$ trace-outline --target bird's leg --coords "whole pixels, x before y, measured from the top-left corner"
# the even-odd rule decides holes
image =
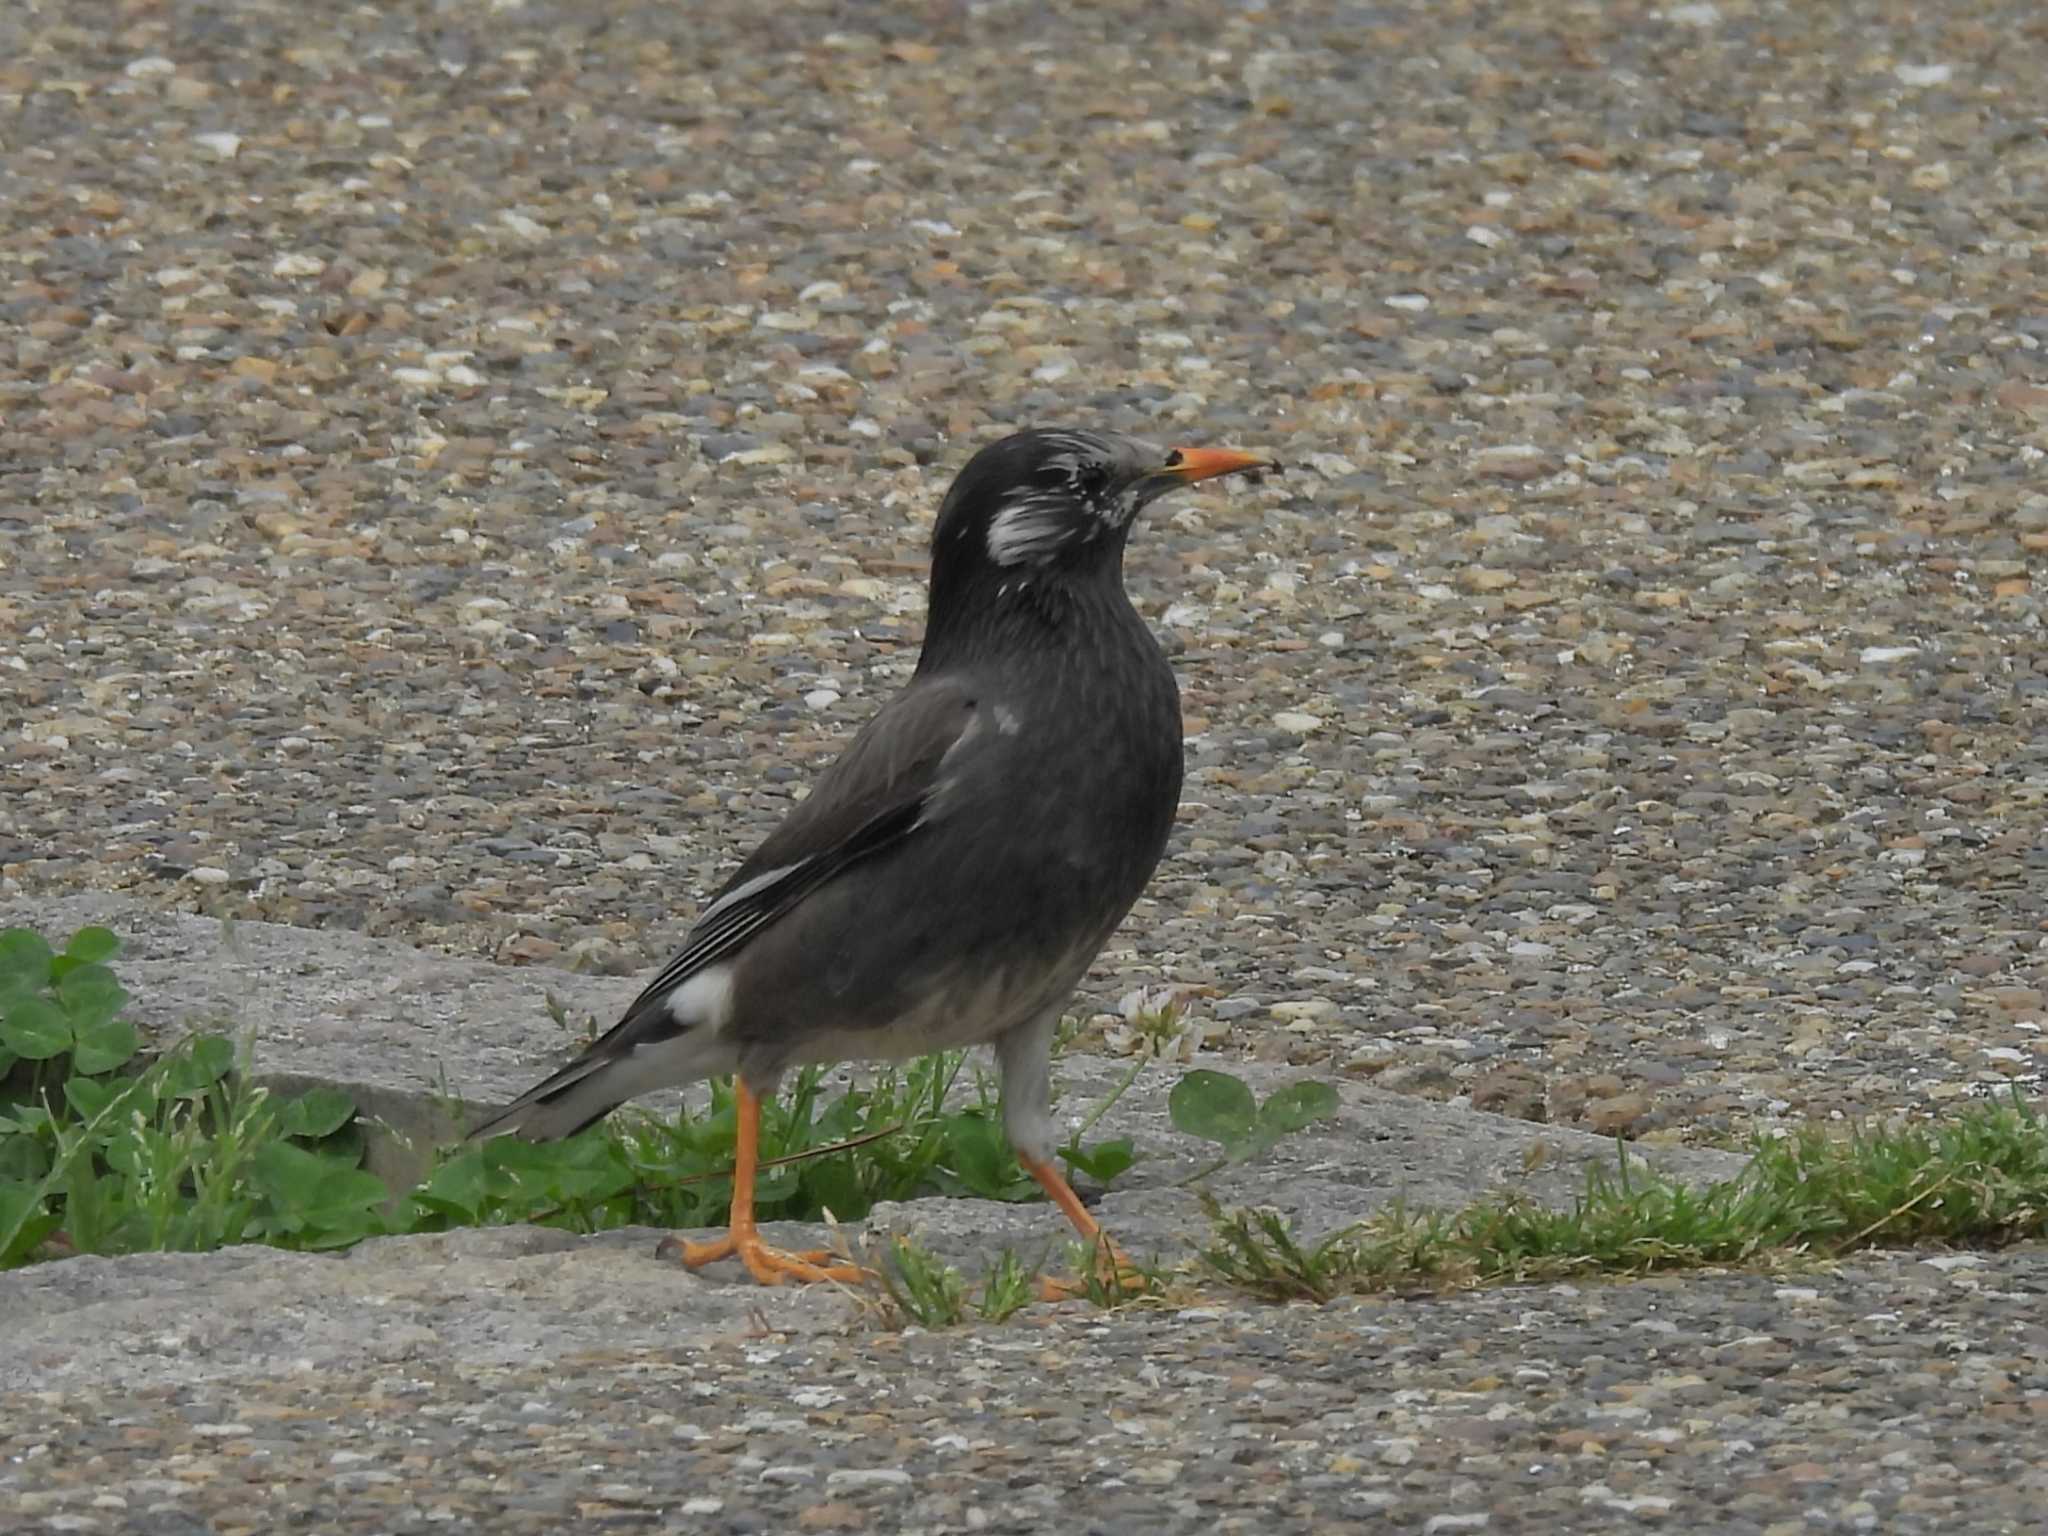
[[[854,1265],[830,1262],[836,1257],[825,1249],[793,1254],[770,1246],[760,1236],[754,1217],[754,1196],[758,1157],[760,1103],[742,1076],[735,1079],[737,1122],[733,1193],[726,1236],[701,1244],[669,1238],[658,1247],[657,1257],[677,1257],[684,1266],[693,1270],[726,1257],[738,1257],[759,1284],[775,1286],[790,1278],[799,1282],[832,1281],[859,1283],[868,1278],[866,1271]]]
[[[1101,1227],[1057,1168],[1050,1162],[1019,1153],[1019,1162],[1067,1217],[1091,1250],[1091,1262],[1096,1265],[1098,1278],[1108,1284],[1142,1290],[1145,1285],[1144,1275]],[[1086,1282],[1046,1279],[1040,1281],[1042,1300],[1063,1300],[1086,1294]]]

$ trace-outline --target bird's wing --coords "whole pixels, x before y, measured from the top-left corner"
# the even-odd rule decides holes
[[[974,689],[957,679],[916,680],[887,703],[817,780],[813,791],[736,871],[696,922],[683,948],[642,991],[615,1026],[572,1062],[470,1130],[473,1140],[509,1130],[538,1140],[570,1135],[638,1092],[733,1068],[728,1049],[714,1031],[697,1030],[669,1006],[673,994],[696,976],[736,953],[752,936],[845,869],[892,846],[944,811],[945,794],[972,742],[986,736]],[[646,1070],[638,1076],[622,1070],[643,1059]]]
[[[626,1012],[629,1019],[665,997],[694,974],[737,951],[748,939],[835,875],[903,839],[940,813],[943,794],[961,754],[982,732],[975,689],[956,678],[915,681],[874,715],[843,754],[820,775],[812,792],[734,873],[696,922],[683,949],[664,966]]]

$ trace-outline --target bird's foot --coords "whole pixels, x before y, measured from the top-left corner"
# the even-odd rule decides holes
[[[1066,1279],[1041,1276],[1039,1280],[1040,1300],[1055,1302],[1086,1298],[1106,1305],[1150,1295],[1159,1289],[1158,1277],[1141,1267],[1105,1236],[1101,1236],[1092,1244],[1081,1274]]]
[[[670,1235],[657,1246],[656,1258],[675,1260],[692,1271],[726,1258],[737,1257],[760,1285],[778,1286],[790,1279],[802,1284],[829,1281],[859,1285],[870,1278],[868,1270],[840,1261],[829,1249],[791,1252],[773,1247],[762,1240],[756,1230],[741,1229],[706,1243],[689,1242]]]

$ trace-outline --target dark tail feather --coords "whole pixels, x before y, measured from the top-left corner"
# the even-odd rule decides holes
[[[711,1028],[699,1026],[677,1031],[671,1023],[665,1033],[633,1043],[630,1036],[652,1032],[620,1027],[598,1041],[583,1055],[478,1123],[467,1133],[470,1141],[510,1133],[529,1141],[553,1141],[575,1134],[634,1097],[659,1089],[676,1087],[736,1069],[736,1052]]]

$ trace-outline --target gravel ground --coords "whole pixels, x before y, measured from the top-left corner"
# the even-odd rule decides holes
[[[1323,1063],[1411,1091],[1658,1137],[1715,1138],[1761,1117],[1921,1109],[2038,1077],[2048,973],[2048,665],[2040,634],[2048,437],[2048,29],[2032,0],[1716,0],[1712,3],[949,5],[13,0],[0,33],[0,895],[127,889],[166,906],[354,929],[503,959],[639,969],[914,658],[925,533],[944,482],[977,442],[1014,424],[1070,420],[1279,453],[1286,479],[1182,500],[1133,546],[1131,584],[1177,658],[1193,734],[1183,833],[1149,900],[1091,981],[1084,1009],[1158,983],[1191,990],[1229,1049]],[[1046,1529],[1190,1530],[1349,1528],[1367,1513],[1414,1530],[2009,1531],[2039,1523],[2042,1255],[1953,1269],[1883,1258],[1806,1282],[1743,1276],[1305,1311],[1046,1321],[963,1336],[762,1339],[569,1371],[442,1368],[0,1401],[0,1473],[46,1529],[553,1529],[693,1518],[709,1529]]]
[[[925,533],[945,480],[979,440],[1021,422],[1078,421],[1274,451],[1298,467],[1282,481],[1183,499],[1133,546],[1131,585],[1177,659],[1192,733],[1182,833],[1146,904],[1091,980],[1084,1011],[1151,983],[1188,989],[1230,1048],[1373,1075],[1389,1087],[1654,1136],[1714,1138],[1763,1117],[1921,1109],[2039,1077],[2048,964],[2048,670],[2036,573],[2048,544],[2048,142],[2039,113],[2048,29],[2026,0],[1457,6],[984,6],[167,3],[19,0],[0,15],[0,894],[129,889],[168,906],[381,933],[503,959],[640,969],[914,660]]]
[[[1830,1275],[1779,1279],[1745,1274],[1300,1308],[1091,1315],[1041,1310],[1002,1328],[937,1334],[741,1329],[694,1347],[513,1367],[422,1362],[195,1385],[0,1395],[0,1489],[31,1528],[79,1532],[640,1530],[1092,1533],[1453,1532],[1979,1533],[2035,1531],[2048,1481],[2037,1452],[2048,1381],[2048,1250],[1955,1262],[1873,1256]]]

